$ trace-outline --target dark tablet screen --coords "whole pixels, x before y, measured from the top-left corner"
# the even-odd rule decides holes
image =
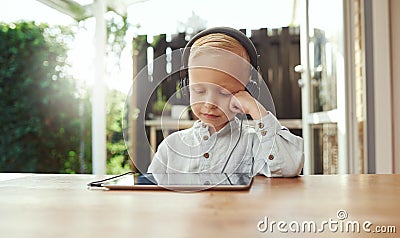
[[[198,173],[160,174],[136,174],[130,173],[123,176],[102,183],[101,186],[110,189],[159,189],[161,188],[183,190],[193,190],[216,189],[230,190],[245,189],[249,187],[252,181],[252,177],[248,174],[220,174]]]

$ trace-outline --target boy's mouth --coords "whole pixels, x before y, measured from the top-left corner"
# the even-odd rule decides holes
[[[206,113],[202,113],[202,114],[205,118],[212,119],[218,118],[219,116],[214,114]]]

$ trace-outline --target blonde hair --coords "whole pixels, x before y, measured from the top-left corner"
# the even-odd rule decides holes
[[[247,51],[239,41],[232,37],[225,34],[219,33],[213,33],[204,36],[195,41],[192,46],[191,52],[192,54],[192,49],[194,49],[200,47],[213,47],[229,51],[236,54],[241,57],[245,59],[248,62],[250,62],[250,58],[248,53]]]

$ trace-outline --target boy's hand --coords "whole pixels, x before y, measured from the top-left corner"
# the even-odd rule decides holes
[[[231,97],[230,106],[230,110],[235,113],[249,114],[255,120],[259,120],[263,117],[267,115],[268,115],[269,112],[265,109],[263,105],[262,105],[246,91],[240,91],[236,93]]]

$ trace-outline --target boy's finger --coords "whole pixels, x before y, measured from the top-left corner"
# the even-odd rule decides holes
[[[230,103],[229,107],[232,112],[237,113],[244,113],[244,111],[239,100],[235,97],[232,97]]]

